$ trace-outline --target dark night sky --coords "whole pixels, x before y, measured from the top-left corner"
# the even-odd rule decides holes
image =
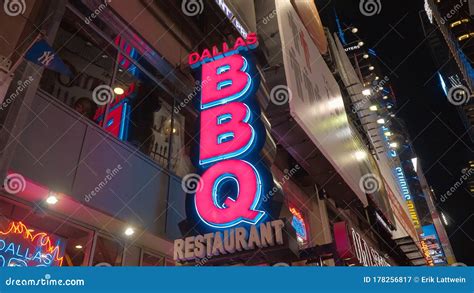
[[[472,153],[472,145],[465,134],[465,129],[455,107],[449,103],[440,86],[435,65],[430,50],[425,41],[420,19],[420,12],[424,13],[423,0],[381,0],[382,8],[380,14],[370,17],[360,14],[358,0],[343,0],[321,1],[316,0],[324,25],[333,28],[334,23],[334,4],[343,24],[359,28],[357,35],[370,47],[376,51],[382,68],[382,75],[389,77],[398,100],[397,116],[405,120],[409,133],[430,185],[432,185],[437,196],[440,196],[450,189],[461,176],[461,169],[465,167]],[[474,253],[472,249],[474,242],[474,199],[463,189],[454,194],[444,203],[440,203],[439,209],[448,217],[449,223],[447,230],[458,262],[474,265]]]

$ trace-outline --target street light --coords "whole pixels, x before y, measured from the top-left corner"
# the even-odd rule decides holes
[[[371,89],[364,89],[362,92],[363,95],[366,96],[370,96],[371,94]]]
[[[363,41],[359,41],[358,44],[359,47],[361,47],[365,44],[364,43]]]
[[[364,55],[363,53],[363,57],[364,59],[368,59],[369,58],[369,54],[365,53]]]

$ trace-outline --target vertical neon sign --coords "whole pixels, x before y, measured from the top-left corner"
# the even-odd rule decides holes
[[[257,103],[253,98],[259,85],[259,81],[252,65],[244,53],[257,44],[256,35],[251,33],[246,40],[238,38],[233,49],[227,51],[228,45],[223,46],[225,53],[215,54],[213,57],[203,54],[198,65],[192,63],[193,69],[201,65],[201,80],[209,80],[202,87],[199,106],[200,114],[199,155],[197,164],[202,173],[200,185],[194,197],[194,208],[201,221],[212,228],[226,228],[235,226],[245,223],[255,225],[266,216],[266,212],[261,209],[261,196],[265,189],[265,182],[268,174],[261,162],[259,155],[265,138],[263,125],[259,118],[260,110]],[[216,53],[215,47],[212,51]]]

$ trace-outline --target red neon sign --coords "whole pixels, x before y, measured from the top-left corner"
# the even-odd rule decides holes
[[[32,229],[27,228],[27,226],[21,222],[11,222],[6,231],[0,231],[0,267],[11,266],[20,266],[24,267],[29,266],[45,267],[54,266],[62,266],[63,261],[63,257],[61,254],[61,249],[59,240],[54,243],[51,236],[43,232],[34,233]]]
[[[238,37],[235,42],[233,46],[229,46],[226,42],[222,43],[221,48],[216,45],[209,49],[204,49],[201,53],[197,52],[193,52],[189,54],[188,58],[189,64],[192,68],[198,68],[202,64],[219,58],[225,56],[229,56],[239,52],[241,50],[247,50],[256,48],[258,45],[258,39],[256,33],[248,33],[247,38]]]
[[[263,187],[261,172],[255,166],[249,155],[261,151],[256,149],[256,140],[258,135],[255,128],[260,121],[250,109],[252,90],[256,88],[258,82],[250,76],[250,65],[247,59],[239,53],[239,48],[248,46],[257,43],[256,35],[251,33],[245,42],[239,38],[233,48],[234,55],[221,56],[210,61],[211,55],[205,49],[202,55],[193,52],[190,56],[190,65],[202,61],[202,79],[210,81],[202,87],[200,108],[201,112],[200,127],[199,167],[205,170],[202,175],[202,184],[198,189],[195,195],[195,208],[198,215],[203,222],[211,227],[224,228],[235,226],[241,223],[257,224],[264,216],[266,212],[258,210]],[[230,183],[234,188],[234,197],[229,196],[221,189]],[[217,54],[217,50],[212,51]]]

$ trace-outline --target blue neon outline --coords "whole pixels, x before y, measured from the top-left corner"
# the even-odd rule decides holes
[[[232,114],[228,113],[224,114],[223,114],[217,117],[217,125],[221,125],[230,121],[232,118]],[[227,121],[228,119],[229,121]]]
[[[235,136],[234,132],[227,132],[220,134],[217,138],[217,144],[220,144],[233,140]]]
[[[204,220],[199,213],[196,201],[196,197],[194,197],[194,201],[195,209],[196,213],[201,220],[207,225],[211,227],[218,228],[227,228],[232,227],[238,225],[242,223],[247,223],[252,225],[256,225],[263,217],[267,213],[264,211],[256,209],[258,204],[259,204],[263,186],[262,181],[260,177],[260,174],[256,168],[248,161],[242,160],[244,162],[250,165],[254,171],[257,179],[257,193],[254,198],[254,201],[251,206],[249,210],[255,211],[259,213],[255,219],[250,219],[250,220],[240,217],[235,220],[225,224],[212,224]],[[212,194],[213,198],[218,196],[214,195],[214,189]],[[218,205],[215,206],[219,207]]]
[[[221,209],[225,209],[226,207],[224,202],[222,206],[218,204],[217,198],[217,194],[218,190],[217,190],[221,182],[228,180],[233,180],[236,182],[237,188],[237,194],[239,194],[240,190],[240,186],[235,176],[235,175],[228,173],[224,173],[218,177],[214,183],[213,187],[212,194],[213,201],[215,205],[216,206]],[[229,197],[230,200],[234,201],[236,201],[231,198]]]
[[[223,81],[222,81],[217,84],[217,88],[218,90],[222,90],[222,88],[224,88],[228,86],[232,85],[232,80],[225,80]]]
[[[226,64],[228,65],[223,65],[217,68],[216,72],[217,74],[221,74],[225,72],[230,70],[230,65]]]
[[[201,107],[200,105],[201,110],[207,109],[215,106],[220,105],[227,104],[228,102],[236,100],[247,94],[251,88],[253,82],[251,77],[247,70],[249,68],[247,59],[244,56],[240,55],[240,57],[244,59],[244,64],[240,70],[241,71],[247,75],[247,83],[243,90],[238,93],[228,97],[211,102],[206,104],[202,104],[202,96],[201,99]]]
[[[122,115],[120,124],[119,137],[120,140],[125,140],[126,138],[127,132],[128,132],[126,128],[128,120],[128,103],[126,102],[124,102],[122,111]]]
[[[246,108],[247,112],[246,111],[247,116],[243,119],[243,122],[248,124],[250,126],[252,134],[250,139],[248,143],[242,148],[233,152],[203,160],[199,160],[199,164],[200,166],[208,164],[214,162],[231,158],[233,158],[242,154],[246,152],[249,148],[253,146],[256,137],[255,130],[251,124],[249,122],[251,117],[251,113],[250,109],[247,104],[244,104]]]

